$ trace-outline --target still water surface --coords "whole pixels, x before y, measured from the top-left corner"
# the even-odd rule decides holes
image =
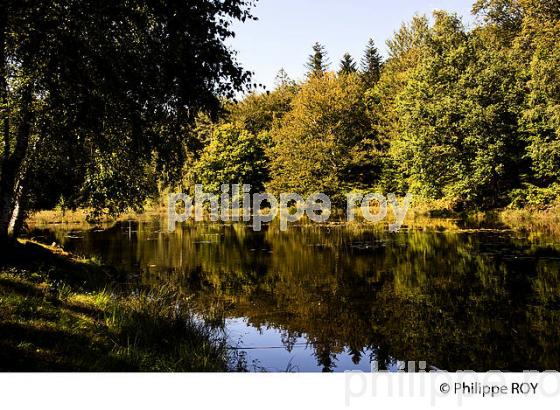
[[[446,370],[560,370],[560,241],[540,236],[531,237],[505,229],[473,229],[459,221],[431,221],[428,226],[408,227],[397,233],[390,233],[379,227],[356,225],[295,225],[283,233],[274,224],[257,233],[243,224],[186,224],[169,234],[158,220],[120,222],[107,229],[78,229],[55,225],[33,231],[32,235],[46,241],[55,240],[67,250],[88,256],[95,256],[129,274],[131,280],[154,286],[169,283],[180,286],[191,295],[196,312],[208,322],[223,328],[248,369],[252,371],[322,371],[369,370],[371,360],[377,360],[381,369],[397,370],[407,361],[426,361],[427,365]]]

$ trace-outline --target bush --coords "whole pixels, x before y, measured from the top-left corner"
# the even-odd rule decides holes
[[[519,209],[525,207],[530,207],[538,209],[544,209],[553,205],[560,197],[560,185],[556,184],[553,184],[548,187],[543,188],[530,184],[526,184],[524,188],[512,190],[510,195],[511,201],[510,207]]]

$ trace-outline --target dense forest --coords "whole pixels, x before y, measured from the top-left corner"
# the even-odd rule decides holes
[[[316,42],[307,62],[307,78],[295,82],[281,69],[274,89],[266,91],[251,82],[251,74],[239,65],[225,40],[234,36],[231,21],[252,19],[253,1],[190,1],[163,7],[158,1],[105,4],[82,0],[71,2],[6,2],[0,23],[0,98],[2,102],[1,216],[0,237],[17,236],[29,212],[56,207],[92,209],[94,215],[140,209],[148,198],[158,198],[165,189],[192,190],[194,183],[203,183],[206,191],[217,191],[220,184],[247,183],[256,191],[308,193],[323,192],[337,205],[351,191],[375,190],[400,195],[411,192],[418,201],[453,210],[483,210],[507,207],[547,207],[557,202],[560,190],[560,0],[477,0],[473,6],[476,23],[467,29],[459,16],[441,10],[403,24],[387,42],[388,54],[383,59],[371,39],[361,57],[345,54],[339,63],[330,61],[325,45]]]
[[[227,101],[224,105],[225,112],[216,122],[203,115],[198,117],[190,163],[185,174],[185,187],[202,182],[208,190],[218,190],[220,184],[242,182],[274,192],[327,193],[335,200],[354,190],[377,190],[402,194],[412,192],[418,200],[434,201],[451,209],[494,209],[500,207],[546,207],[555,201],[560,191],[560,2],[556,0],[478,0],[473,8],[477,24],[468,30],[458,16],[442,11],[435,12],[432,17],[418,16],[401,26],[388,43],[388,57],[383,61],[372,39],[360,60],[345,54],[338,65],[330,63],[325,47],[315,43],[307,64],[307,78],[301,82],[291,81],[284,69],[279,72],[275,90],[251,94],[237,103]]]

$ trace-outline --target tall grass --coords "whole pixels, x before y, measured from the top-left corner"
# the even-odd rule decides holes
[[[150,289],[117,299],[115,303],[111,303],[105,317],[105,322],[115,344],[115,353],[136,365],[140,370],[161,371],[227,371],[229,361],[229,353],[226,342],[219,332],[211,328],[203,322],[196,319],[189,307],[187,299],[176,291],[168,287],[164,286],[157,289]]]
[[[505,224],[524,231],[534,233],[542,233],[549,234],[555,237],[560,237],[560,203],[548,209],[544,210],[531,210],[527,209],[515,210],[513,209],[501,211],[500,218]]]

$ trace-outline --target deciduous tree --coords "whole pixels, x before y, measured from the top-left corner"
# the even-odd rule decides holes
[[[219,105],[218,96],[232,96],[244,86],[250,76],[235,61],[224,41],[233,35],[231,21],[252,18],[248,10],[253,1],[237,0],[222,1],[198,0],[166,2],[155,1],[29,0],[3,0],[0,15],[0,90],[2,145],[0,196],[0,239],[7,240],[17,234],[26,211],[40,205],[34,200],[45,197],[45,189],[52,202],[62,195],[69,196],[73,203],[118,212],[142,201],[148,192],[150,176],[143,170],[154,169],[163,180],[177,175],[184,157],[184,144],[189,126],[199,110],[215,111]]]

